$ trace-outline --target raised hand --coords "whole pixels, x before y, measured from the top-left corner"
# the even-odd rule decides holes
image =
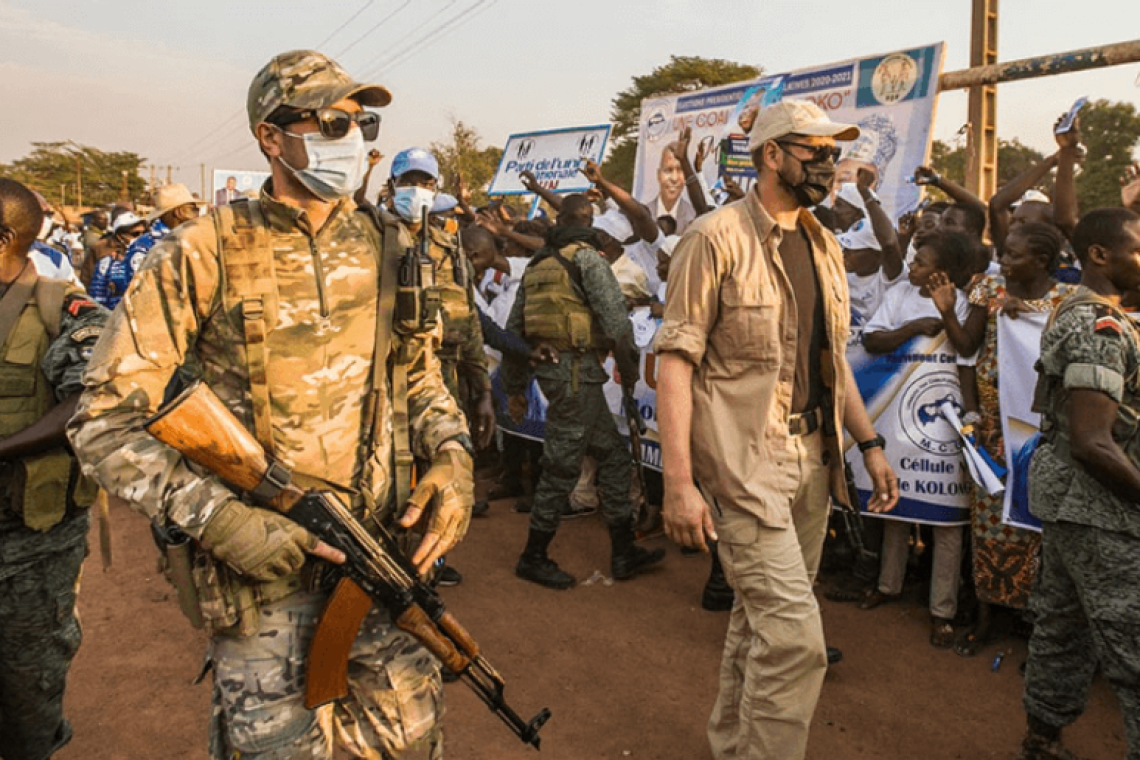
[[[578,170],[585,175],[588,180],[596,185],[605,179],[598,164],[591,160],[587,159],[584,166]]]
[[[957,289],[944,272],[938,271],[930,275],[926,286],[934,303],[940,314],[946,314],[953,311],[957,297]]]
[[[519,175],[520,181],[527,190],[531,192],[537,192],[539,185],[533,173],[527,170],[523,170]]]
[[[1121,179],[1121,191],[1122,205],[1135,211],[1140,207],[1140,163],[1133,163],[1125,172]]]

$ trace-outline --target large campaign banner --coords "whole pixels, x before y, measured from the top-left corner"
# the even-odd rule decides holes
[[[942,43],[860,58],[689,93],[646,99],[642,103],[633,194],[660,216],[667,213],[677,219],[682,230],[694,218],[678,163],[668,150],[686,126],[691,128],[690,159],[695,159],[697,152],[707,155],[699,172],[715,196],[727,175],[747,188],[755,177],[747,147],[747,136],[759,110],[786,98],[807,99],[818,105],[835,121],[857,124],[863,132],[858,140],[846,143],[838,167],[837,181],[854,181],[858,168],[869,168],[876,176],[876,188],[885,210],[894,218],[917,208],[921,189],[909,181],[916,167],[927,162],[936,104],[937,84],[943,62]]]
[[[517,195],[530,193],[522,183],[520,175],[525,171],[530,171],[541,186],[559,193],[583,192],[592,186],[581,171],[588,160],[601,163],[611,128],[609,124],[591,126],[560,129],[511,135],[506,143],[498,169],[488,189],[488,195]]]
[[[886,440],[885,455],[899,478],[900,500],[894,511],[876,516],[903,521],[944,525],[968,524],[969,520],[969,502],[974,486],[961,455],[961,441],[956,430],[943,412],[943,404],[948,404],[960,418],[963,411],[957,369],[957,355],[944,333],[937,336],[914,338],[889,354],[870,355],[859,345],[849,347],[847,354],[859,390],[876,429]],[[865,504],[874,489],[861,457],[848,437],[848,459]]]
[[[998,392],[1008,473],[1003,511],[1003,523],[1035,531],[1041,531],[1041,522],[1029,512],[1028,494],[1028,464],[1037,443],[1041,416],[1032,410],[1033,399],[1037,376],[1034,366],[1040,355],[1040,340],[1049,317],[1048,313],[1022,313],[1015,319],[1000,314],[997,320],[997,348],[999,385]]]

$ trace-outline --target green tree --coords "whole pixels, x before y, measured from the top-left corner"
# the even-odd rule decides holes
[[[31,153],[9,164],[0,164],[0,175],[12,178],[39,192],[53,204],[76,204],[79,197],[77,182],[82,184],[82,201],[85,206],[107,205],[123,200],[124,173],[126,175],[128,200],[144,199],[146,184],[138,171],[145,159],[132,152],[109,152],[68,142],[35,142]]]
[[[451,140],[447,142],[433,142],[430,147],[438,160],[445,189],[453,194],[456,190],[455,181],[457,175],[461,176],[465,185],[471,192],[471,204],[478,207],[487,203],[487,189],[497,170],[502,154],[502,149],[494,146],[480,147],[481,139],[476,130],[458,119],[453,119]]]
[[[655,96],[688,92],[758,78],[763,71],[760,67],[723,60],[689,56],[671,56],[669,62],[654,69],[650,74],[633,77],[633,84],[613,97],[611,112],[612,130],[609,156],[603,164],[603,170],[608,178],[627,188],[632,187],[641,112],[641,103],[643,99]]]
[[[1009,140],[998,138],[998,187],[1004,185],[1032,166],[1043,161],[1046,157],[1034,148],[1025,145],[1016,138]],[[960,184],[965,182],[967,152],[964,146],[953,148],[941,140],[935,140],[932,147],[931,166],[942,175]],[[1037,189],[1051,196],[1053,189],[1053,178],[1050,173],[1037,185]]]
[[[1124,102],[1111,102],[1101,99],[1087,105],[1080,113],[1080,130],[1087,153],[1081,169],[1076,179],[1078,197],[1083,210],[1121,205],[1119,180],[1131,162],[1140,137],[1140,115],[1134,105]]]

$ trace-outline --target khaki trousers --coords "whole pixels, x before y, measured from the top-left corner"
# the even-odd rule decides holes
[[[932,616],[943,619],[953,619],[956,615],[961,572],[964,530],[962,526],[933,526],[934,548],[929,604]],[[882,551],[882,562],[878,586],[879,592],[892,596],[900,594],[903,589],[909,552],[909,538],[915,528],[914,524],[895,520],[884,520]]]
[[[764,501],[788,506],[792,525],[782,528],[766,526],[754,515],[727,503],[713,503],[713,517],[719,537],[719,552],[727,580],[736,593],[722,657],[718,697],[708,724],[708,735],[713,755],[717,760],[796,760],[804,757],[812,717],[826,670],[826,649],[817,600],[812,590],[826,533],[829,508],[828,469],[824,464],[822,435],[818,432],[789,439],[787,450],[772,458],[756,476]]]

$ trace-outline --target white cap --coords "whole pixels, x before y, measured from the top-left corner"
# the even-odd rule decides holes
[[[844,251],[870,249],[881,251],[881,246],[874,234],[869,219],[860,219],[854,223],[850,229],[838,235],[837,239]]]
[[[611,209],[593,219],[593,227],[604,231],[619,242],[623,243],[634,234],[630,222],[620,210]]]
[[[141,224],[147,224],[144,220],[131,212],[124,212],[118,216],[112,226],[112,232],[118,232],[124,229]]]
[[[865,202],[855,183],[851,182],[844,182],[839,185],[836,192],[836,198],[841,199],[860,210],[865,210]]]
[[[754,123],[750,134],[748,148],[751,153],[768,141],[792,134],[832,137],[841,141],[854,140],[860,136],[859,126],[832,122],[825,112],[815,104],[807,100],[785,99],[761,110]]]

